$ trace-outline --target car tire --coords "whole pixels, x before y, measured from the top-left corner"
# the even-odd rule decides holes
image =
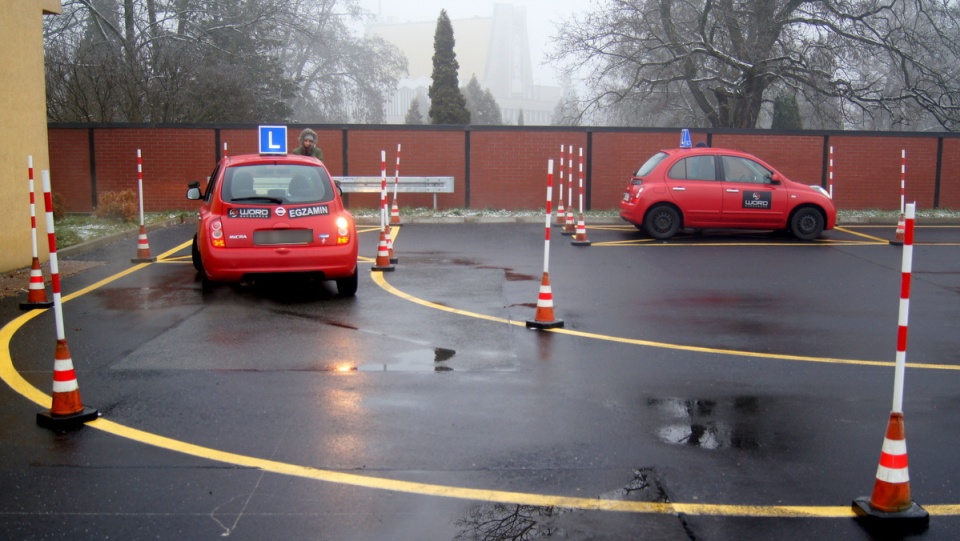
[[[191,253],[192,259],[192,263],[195,269],[199,272],[203,273],[203,268],[201,256],[199,251],[198,244],[197,235],[194,235],[192,245]]]
[[[644,229],[649,236],[657,240],[665,240],[670,238],[676,234],[680,227],[681,218],[677,210],[671,206],[667,205],[660,205],[649,210],[644,220]]]
[[[344,297],[354,297],[358,288],[358,269],[355,269],[353,275],[349,277],[337,279],[336,282],[339,296]]]
[[[817,239],[823,231],[824,227],[824,220],[823,216],[817,209],[810,207],[804,207],[795,211],[790,222],[790,229],[792,233],[798,240],[809,241]]]

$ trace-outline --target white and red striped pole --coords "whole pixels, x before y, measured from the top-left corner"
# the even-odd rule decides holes
[[[76,375],[66,342],[62,310],[60,283],[49,172],[45,169],[42,174],[51,275],[56,333],[57,338],[54,365],[52,402],[50,410],[36,414],[39,425],[53,428],[80,424],[99,417],[97,410],[83,407]]]
[[[32,154],[28,158],[28,175],[32,252],[31,272],[30,270],[27,302],[20,302],[20,308],[26,310],[50,307],[54,304],[46,298],[45,284],[38,256],[38,249],[36,219],[35,188],[33,161]]]
[[[584,216],[584,205],[583,168],[583,148],[579,146],[578,179],[579,214],[576,226],[576,230],[572,244],[576,246],[588,246],[592,243],[587,239]]]
[[[548,160],[548,167],[545,214],[545,235],[543,272],[534,319],[526,321],[526,328],[544,329],[563,327],[563,321],[555,318],[552,292],[549,277],[550,233],[552,209],[553,173],[554,160]]]
[[[904,214],[905,210],[905,178],[906,164],[905,149],[902,149],[901,154],[901,174],[900,189],[901,193],[900,198],[900,217],[895,232],[895,238],[888,242],[893,245],[900,245],[904,244],[905,228],[905,219]]]
[[[226,157],[228,156],[228,146],[227,142],[224,142],[223,145],[223,156]]]
[[[568,144],[568,177],[567,200],[567,204],[565,221],[562,233],[564,235],[572,235],[575,231],[575,223],[574,221],[572,196],[573,190],[573,146]],[[563,197],[562,192],[559,196]]]
[[[828,192],[832,200],[833,197],[834,181],[834,148],[832,145],[829,147],[828,168],[828,186],[829,190]]]
[[[563,200],[564,198],[564,154],[566,147],[561,143],[560,148],[559,175],[559,183],[557,215],[557,226],[563,227],[565,221],[565,209]]]
[[[869,499],[863,497],[853,500],[853,510],[860,517],[887,525],[899,522],[904,526],[920,530],[928,526],[929,514],[911,499],[908,465],[908,458],[904,427],[903,403],[908,327],[909,303],[911,287],[915,202],[905,206],[906,219],[903,249],[894,386],[892,409],[884,438],[873,490]]]
[[[393,200],[391,210],[391,225],[401,225],[401,221],[399,212],[399,208],[397,200],[399,180],[399,173],[401,150],[401,144],[398,143],[397,148],[396,164],[394,184]]]
[[[900,193],[900,209],[901,213],[905,213],[905,183],[906,161],[906,153],[905,149],[902,149],[901,154],[901,170]]]
[[[131,262],[138,263],[143,263],[156,261],[156,258],[151,255],[147,234],[144,223],[143,184],[142,161],[141,150],[137,148],[137,168],[138,188],[139,210],[139,227],[137,253],[135,258],[131,259]]]
[[[390,258],[389,237],[387,219],[387,195],[385,161],[386,161],[386,155],[384,149],[381,152],[381,194],[380,217],[380,234],[377,254],[374,265],[371,268],[372,271],[392,271],[396,269],[392,266]]]

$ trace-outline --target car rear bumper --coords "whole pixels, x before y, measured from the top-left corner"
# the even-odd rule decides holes
[[[346,246],[309,247],[297,246],[282,246],[272,247],[207,249],[202,254],[203,267],[207,278],[214,281],[231,282],[240,282],[245,276],[261,274],[292,273],[316,273],[322,275],[323,279],[334,279],[352,276],[356,272],[358,251],[356,242]]]

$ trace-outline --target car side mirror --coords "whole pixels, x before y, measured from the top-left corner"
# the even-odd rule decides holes
[[[774,185],[778,185],[782,184],[782,180],[781,176],[777,173],[773,173],[769,178],[768,176],[770,184]]]
[[[343,192],[341,183],[339,180],[335,180],[335,184],[338,191],[338,195],[342,197],[343,196]]]
[[[199,186],[199,182],[192,182],[188,185],[188,189],[186,193],[186,198],[189,200],[201,200],[201,194]]]

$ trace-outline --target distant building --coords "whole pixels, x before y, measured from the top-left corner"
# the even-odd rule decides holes
[[[500,107],[504,124],[516,124],[521,110],[525,125],[549,125],[555,108],[561,97],[561,88],[534,84],[527,29],[526,9],[508,4],[494,4],[494,16],[452,20],[461,86],[465,86],[475,74],[482,89],[489,89]],[[368,25],[367,34],[379,36],[397,47],[406,55],[409,65],[409,77],[399,81],[397,93],[387,104],[386,122],[396,124],[403,123],[411,102],[418,95],[426,96],[431,80],[434,49],[433,41],[436,28],[436,20],[431,21],[402,23],[379,22]],[[428,110],[423,110],[425,121],[429,122]]]

